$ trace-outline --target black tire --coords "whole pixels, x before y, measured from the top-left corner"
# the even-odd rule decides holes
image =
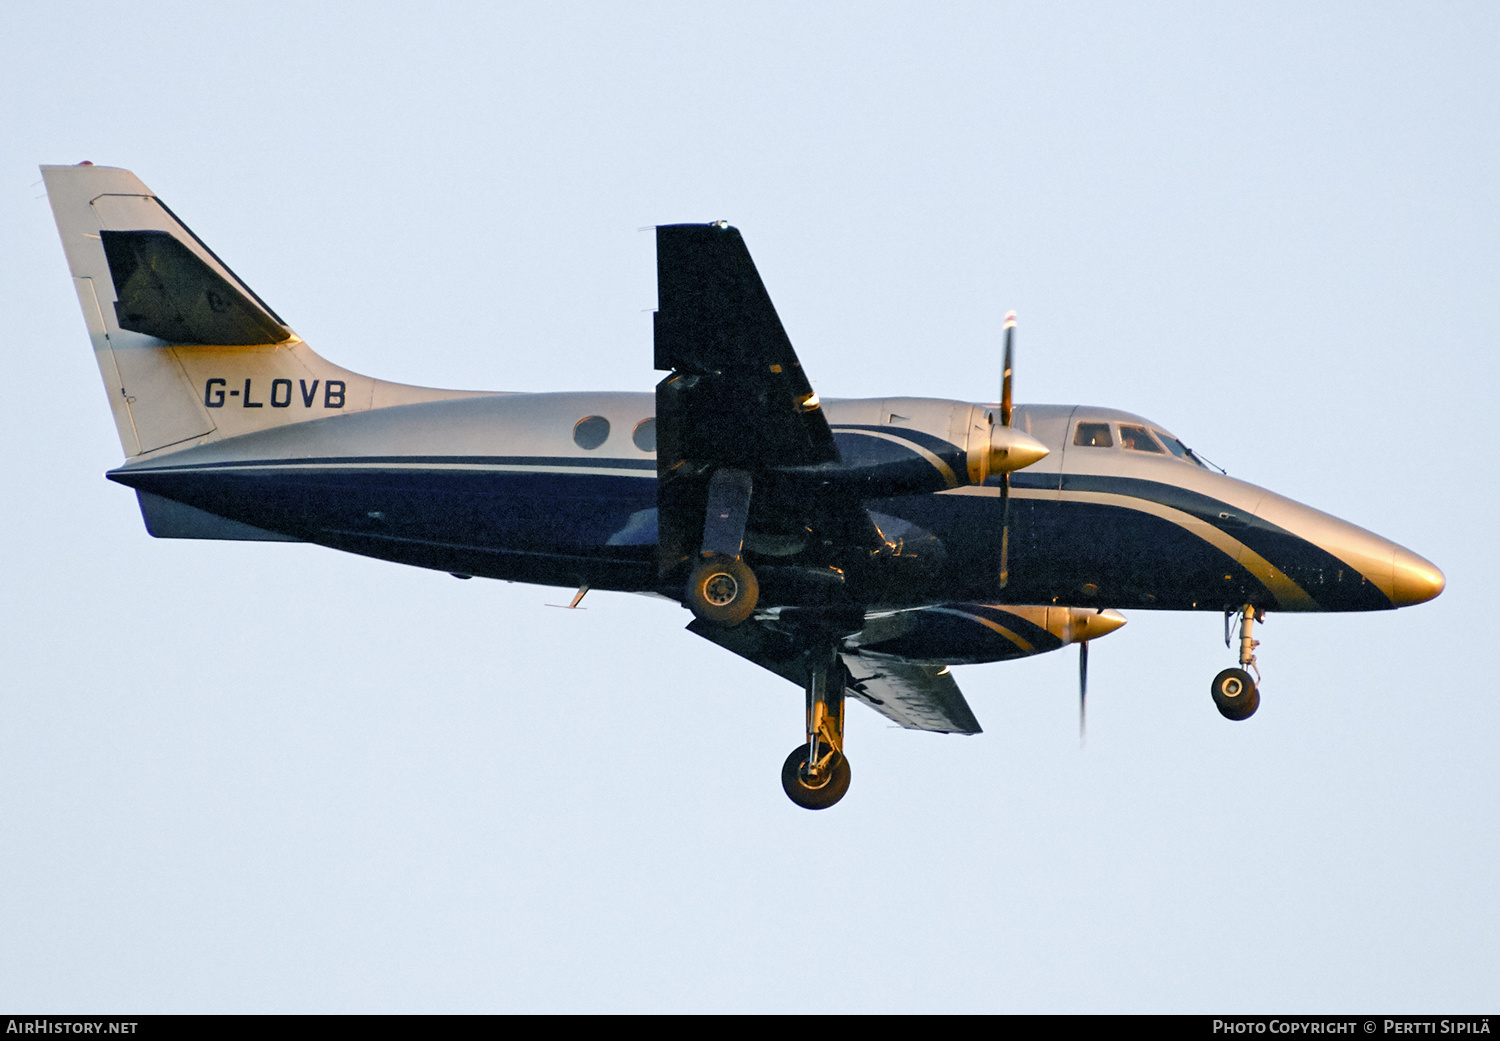
[[[742,560],[720,555],[716,555],[696,566],[688,579],[685,596],[686,603],[697,618],[725,626],[734,626],[748,619],[754,611],[758,598],[758,583],[752,570]]]
[[[1257,710],[1260,699],[1256,684],[1248,673],[1238,668],[1222,670],[1214,679],[1211,688],[1211,694],[1216,708],[1225,718],[1236,721],[1248,719]]]
[[[847,793],[851,780],[851,771],[847,759],[841,754],[835,752],[821,783],[814,787],[806,774],[807,760],[807,745],[803,744],[792,751],[784,763],[782,770],[782,781],[785,792],[796,805],[809,810],[819,810],[833,806]]]

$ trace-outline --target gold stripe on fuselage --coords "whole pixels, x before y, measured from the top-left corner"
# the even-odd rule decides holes
[[[938,470],[946,482],[948,489],[956,489],[960,483],[951,467],[940,457],[928,449],[913,441],[899,436],[881,431],[862,428],[854,429],[834,425],[832,430],[859,434],[887,440],[917,453]]]
[[[1023,651],[1029,653],[1034,649],[1032,644],[1011,630],[991,620],[978,615],[947,607],[936,607],[926,609],[938,613],[945,613],[965,618],[979,623],[987,627],[1011,641]]]
[[[1315,599],[1273,564],[1246,545],[1218,528],[1190,514],[1151,500],[1117,493],[1068,490],[1013,489],[1012,496],[1017,498],[1050,499],[1112,506],[1150,514],[1174,524],[1212,545],[1242,566],[1270,590],[1283,610],[1316,611],[1321,609]],[[998,497],[998,489],[968,487],[955,490],[955,494],[984,495],[992,494]]]

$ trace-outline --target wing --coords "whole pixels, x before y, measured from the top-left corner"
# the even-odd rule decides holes
[[[850,653],[842,655],[849,677],[845,692],[904,728],[944,733],[977,734],[982,730],[947,667],[871,661]],[[750,621],[730,629],[695,621],[686,628],[805,689],[808,679],[807,660],[802,650],[808,643],[797,639],[795,634],[775,629],[759,621]]]
[[[847,692],[904,728],[944,733],[978,734],[981,728],[947,666],[936,666],[876,661],[845,653],[843,659],[850,676]]]
[[[751,475],[744,487],[759,487],[755,503],[762,529],[799,534],[806,528],[831,529],[869,523],[863,511],[818,510],[815,503],[782,500],[767,492],[761,477],[776,469],[839,462],[833,434],[738,230],[722,223],[657,227],[658,309],[654,317],[655,367],[672,371],[656,388],[659,579],[667,589],[683,579],[689,560],[700,550],[710,481],[714,472],[731,468]]]
[[[673,372],[658,388],[658,451],[675,462],[691,460],[752,470],[838,461],[833,435],[739,231],[721,222],[707,225],[674,225],[657,227],[658,307],[654,320],[655,368]]]

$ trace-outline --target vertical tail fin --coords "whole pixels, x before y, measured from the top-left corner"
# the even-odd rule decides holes
[[[81,165],[41,167],[48,195],[125,454],[131,457],[176,450],[206,441],[347,412],[462,396],[472,393],[412,387],[375,380],[335,366],[318,356],[129,170]]]

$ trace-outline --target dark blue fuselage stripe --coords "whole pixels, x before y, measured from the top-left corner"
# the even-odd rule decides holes
[[[570,468],[598,468],[656,472],[655,460],[529,456],[354,456],[350,457],[321,457],[239,460],[182,464],[150,464],[123,467],[110,472],[110,476],[121,474],[199,470],[254,468],[285,468],[315,466],[345,466],[357,468],[383,464],[493,467],[498,466],[552,466]]]
[[[1183,512],[1216,528],[1268,560],[1317,601],[1321,599],[1328,576],[1355,570],[1317,545],[1240,507],[1179,486],[1138,478],[1082,474],[1016,474],[1011,477],[1014,488],[1108,493],[1155,503]],[[1372,587],[1366,594],[1385,597]]]
[[[835,434],[841,431],[875,432],[909,441],[941,457],[949,456],[955,453],[966,454],[964,449],[940,437],[906,427],[867,424],[839,424],[831,427]]]
[[[233,461],[187,465],[126,466],[107,475],[118,482],[259,527],[321,542],[318,532],[393,546],[375,555],[400,560],[393,543],[406,539],[467,544],[467,552],[503,553],[507,549],[547,556],[598,555],[601,566],[639,556],[643,566],[651,559],[655,522],[643,513],[656,507],[656,485],[640,471],[655,464],[647,461],[523,456],[387,456]],[[1108,492],[1127,497],[1116,505],[1035,496],[1013,499],[1012,577],[1006,600],[1092,606],[1077,590],[1092,583],[1111,606],[1201,607],[1245,596],[1270,608],[1278,605],[1260,583],[1199,535],[1129,504],[1131,498],[1167,505],[1208,522],[1262,555],[1328,610],[1389,609],[1388,599],[1354,569],[1304,539],[1211,498],[1159,482],[1091,475],[1024,475],[1071,490]],[[982,602],[998,596],[993,584],[999,517],[992,499],[915,493],[865,502],[866,506],[928,529],[947,547],[941,583],[945,597]]]
[[[1328,576],[1355,570],[1317,545],[1244,509],[1196,492],[1168,484],[1137,478],[1110,477],[1097,475],[1062,475],[1061,490],[1107,492],[1157,503],[1190,515],[1215,527],[1273,564],[1315,600],[1321,600]],[[1387,599],[1372,586],[1369,591],[1382,599]]]

